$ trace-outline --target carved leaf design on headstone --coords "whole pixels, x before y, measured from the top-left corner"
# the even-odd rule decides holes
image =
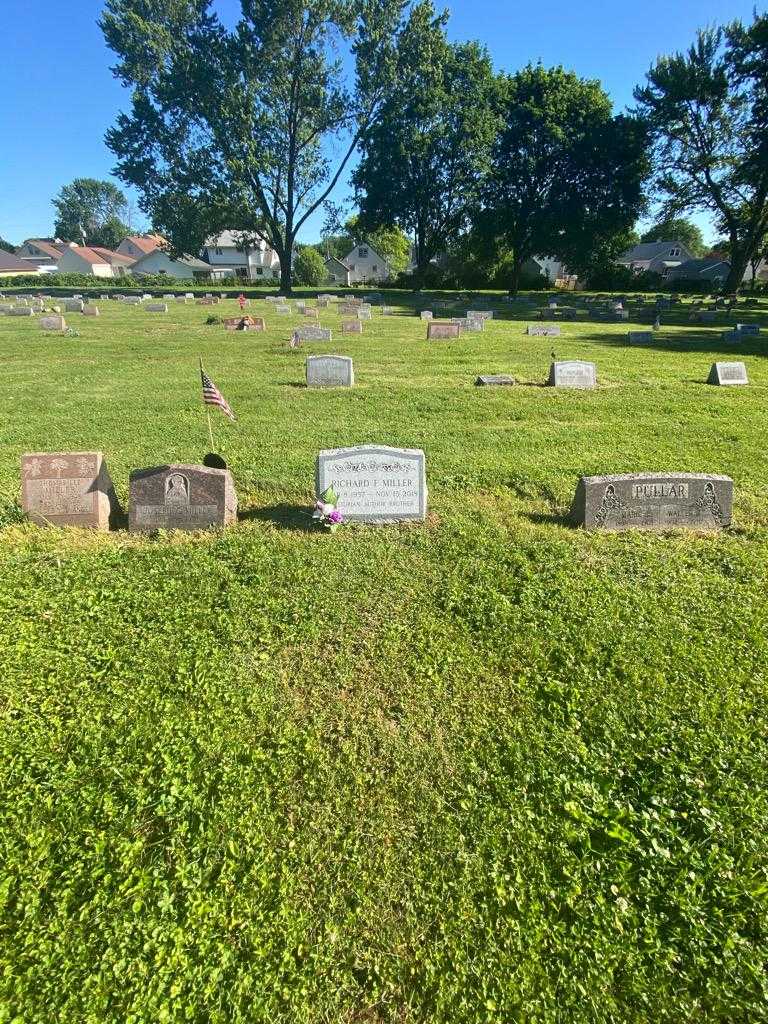
[[[57,474],[57,478],[60,478],[62,472],[68,468],[68,463],[66,459],[56,458],[51,461],[51,467]]]

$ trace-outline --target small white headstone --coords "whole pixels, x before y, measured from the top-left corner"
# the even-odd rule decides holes
[[[322,355],[318,356],[309,356],[306,361],[306,377],[307,387],[350,387],[354,385],[353,360],[349,357],[330,355]]]

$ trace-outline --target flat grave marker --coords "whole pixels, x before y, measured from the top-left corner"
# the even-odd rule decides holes
[[[481,375],[476,378],[475,383],[476,386],[509,386],[515,384],[515,380],[512,376],[500,374],[498,375]]]
[[[345,520],[374,523],[382,523],[425,519],[427,507],[427,494],[424,451],[417,449],[405,449],[373,445],[361,446],[320,451],[316,466],[316,493],[320,495],[331,486],[338,496],[337,508]]]
[[[433,321],[427,321],[427,340],[434,339],[448,339],[459,338],[461,329],[460,324]]]
[[[297,328],[294,332],[294,336],[300,341],[312,341],[314,340],[327,341],[332,341],[332,333],[331,329],[308,325]]]
[[[556,337],[561,335],[561,328],[558,326],[550,326],[528,325],[526,333],[530,336],[554,336]]]

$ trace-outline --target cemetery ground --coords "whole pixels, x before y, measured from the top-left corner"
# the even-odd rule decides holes
[[[341,335],[338,313],[320,310],[334,340],[286,347],[299,316],[280,317],[262,300],[246,311],[266,317],[267,332],[227,332],[204,319],[236,312],[234,301],[212,308],[170,303],[167,315],[98,299],[100,318],[64,314],[80,337],[46,335],[36,318],[0,318],[5,393],[0,465],[0,635],[3,669],[0,1021],[36,1022],[512,1022],[727,1022],[767,1020],[768,809],[766,687],[768,600],[768,368],[764,336],[722,342],[723,325],[687,326],[670,314],[652,343],[627,346],[627,323],[563,323],[561,337],[526,337],[524,317],[501,311],[483,332],[428,343],[425,325],[391,295],[396,314],[363,323],[363,335]],[[22,452],[102,450],[124,509],[130,470],[170,462],[198,462],[209,448],[197,356],[237,413],[234,425],[212,410],[214,436],[235,477],[241,521],[224,531],[143,535],[40,528],[25,522],[18,507]],[[728,474],[734,481],[733,527],[719,533],[587,532],[568,525],[567,514],[579,475],[665,469]],[[363,443],[424,448],[429,495],[427,522],[389,527],[347,526],[332,534],[310,530],[315,458],[319,449]],[[355,387],[326,390],[303,387],[305,356],[326,351],[354,357]],[[598,389],[585,392],[543,388],[552,353],[597,363]],[[750,385],[718,388],[705,382],[715,359],[745,361]],[[513,387],[474,387],[480,373],[514,375]],[[768,326],[766,308],[745,318]]]

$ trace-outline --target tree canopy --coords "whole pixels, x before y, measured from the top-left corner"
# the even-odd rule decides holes
[[[735,291],[768,229],[768,16],[757,16],[749,28],[736,21],[724,29],[703,30],[688,51],[660,58],[647,74],[647,84],[634,90],[639,112],[646,118],[653,136],[657,188],[664,201],[665,214],[672,216],[697,208],[713,213],[718,230],[728,237],[732,269],[723,289]]]
[[[322,256],[313,246],[303,246],[298,249],[294,260],[293,277],[296,284],[313,287],[319,286],[327,278],[325,264]]]
[[[681,217],[662,217],[654,223],[652,227],[642,234],[640,241],[645,242],[668,241],[678,241],[684,244],[695,258],[703,256],[706,251],[706,247],[701,230],[696,224],[689,220]]]
[[[484,244],[509,255],[510,288],[516,291],[525,261],[536,255],[556,257],[566,262],[570,269],[578,270],[592,261],[595,252],[610,246],[612,239],[623,239],[644,207],[643,182],[648,172],[645,126],[636,118],[612,115],[610,100],[598,82],[583,80],[559,67],[550,69],[529,65],[517,74],[499,77],[497,104],[500,126],[491,150],[490,168],[481,188],[482,208],[476,219],[477,234]]]
[[[450,44],[445,36],[446,14],[437,14],[430,0],[424,0],[415,7],[400,42],[402,69],[400,87],[391,93],[383,107],[382,114],[361,137],[362,157],[353,177],[362,228],[373,244],[372,232],[379,226],[397,225],[414,238],[417,272],[422,274],[433,258],[443,252],[467,225],[477,194],[493,132],[494,114],[490,101],[493,85],[492,68],[487,54],[476,43]]]
[[[112,248],[130,231],[121,218],[125,216],[127,205],[125,194],[112,182],[88,178],[78,178],[63,187],[53,201],[56,212],[54,231],[56,237],[75,242]]]
[[[118,157],[118,174],[140,190],[143,207],[177,252],[197,252],[208,236],[226,227],[241,230],[246,238],[265,239],[281,260],[281,289],[291,290],[291,256],[298,232],[327,198],[347,167],[361,137],[373,125],[398,77],[398,42],[406,12],[402,0],[240,0],[240,19],[232,31],[225,28],[211,8],[210,0],[185,0],[171,5],[164,0],[108,0],[101,22],[108,44],[119,57],[114,74],[133,91],[132,107],[107,134],[107,143]],[[354,66],[354,83],[345,70],[345,54]]]
[[[15,253],[16,247],[1,236],[0,237],[0,249],[13,254]]]

